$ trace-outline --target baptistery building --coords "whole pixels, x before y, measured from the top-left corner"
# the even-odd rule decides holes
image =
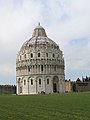
[[[64,71],[65,67],[64,61],[63,54],[61,50],[57,44],[51,39],[47,36],[45,29],[39,23],[38,25],[33,31],[32,37],[23,44],[20,50],[17,55],[16,62],[16,77],[17,93],[18,95],[29,94],[37,94],[44,93],[48,94],[53,93],[61,93],[65,92],[65,75]]]

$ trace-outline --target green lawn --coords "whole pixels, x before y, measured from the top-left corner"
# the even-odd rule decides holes
[[[69,93],[65,94],[59,94],[41,95],[35,95],[25,96],[7,95],[0,95],[0,120],[90,120],[90,93]]]

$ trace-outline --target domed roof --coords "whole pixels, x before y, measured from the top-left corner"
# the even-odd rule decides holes
[[[40,22],[37,27],[34,29],[32,37],[39,37],[40,36],[47,37],[45,30],[41,25],[40,27]]]
[[[35,46],[40,45],[43,44],[41,45],[51,46],[52,44],[57,47],[59,46],[54,42],[54,41],[47,37],[45,30],[41,25],[40,27],[40,22],[38,25],[34,30],[31,38],[24,43],[21,48],[20,52],[21,52],[29,47],[29,48],[32,47],[37,47]]]
[[[47,37],[45,30],[41,25],[40,27],[40,22],[37,27],[34,29],[32,37],[39,37],[40,36]]]

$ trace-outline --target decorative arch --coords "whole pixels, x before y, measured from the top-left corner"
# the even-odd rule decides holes
[[[47,78],[51,78],[51,76],[45,76],[45,81]]]
[[[18,85],[22,85],[23,80],[21,79],[23,78],[18,78],[17,81]]]
[[[46,84],[50,84],[51,76],[46,76],[45,79]]]
[[[29,85],[33,85],[34,78],[35,77],[31,76],[29,77],[28,78],[28,82],[27,80],[28,84]]]
[[[36,78],[36,82],[38,79],[43,79],[43,77],[41,76],[37,76]]]
[[[43,76],[37,76],[36,79],[36,93],[41,93],[42,90],[40,89],[43,87],[41,87],[43,83],[43,79],[44,81]]]
[[[22,82],[24,86],[25,85],[27,84],[27,80],[24,75],[22,78]]]
[[[18,78],[17,82],[20,83],[21,82],[21,78]]]

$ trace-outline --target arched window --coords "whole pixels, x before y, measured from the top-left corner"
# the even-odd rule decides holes
[[[24,85],[26,85],[26,80],[24,80]]]
[[[25,53],[24,58],[26,58],[26,54]]]
[[[53,57],[54,59],[55,55],[53,52]]]
[[[33,53],[31,53],[31,58],[33,58]]]
[[[20,56],[20,61],[21,59],[21,54]]]
[[[53,49],[53,44],[51,46]]]
[[[48,57],[48,53],[46,53],[46,57]]]
[[[21,78],[19,78],[18,81],[19,84],[21,79]]]
[[[47,79],[47,84],[49,84],[49,79]]]
[[[40,53],[38,53],[38,57],[40,57]]]
[[[41,65],[41,71],[43,71],[43,65]]]
[[[30,73],[30,66],[28,66],[28,70]]]
[[[39,85],[41,85],[41,79],[39,79]]]
[[[33,85],[33,79],[31,79],[31,85]]]
[[[54,67],[54,71],[56,71],[56,64]]]

